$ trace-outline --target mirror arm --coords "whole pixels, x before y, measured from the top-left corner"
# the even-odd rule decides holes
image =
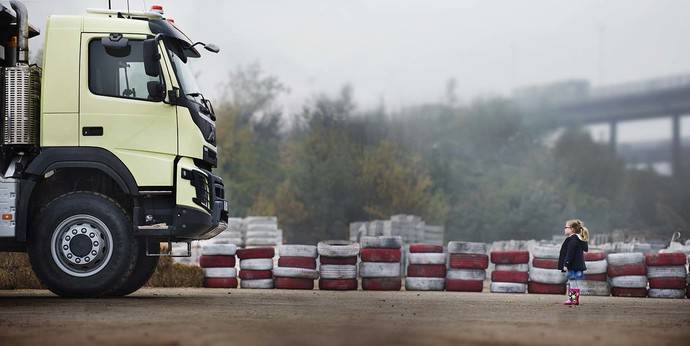
[[[177,105],[178,104],[179,92],[179,88],[175,87],[172,87],[172,90],[168,90],[168,95],[169,103],[173,105]]]

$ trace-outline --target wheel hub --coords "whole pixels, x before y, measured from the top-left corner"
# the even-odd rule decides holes
[[[83,277],[93,275],[99,271],[106,265],[110,258],[111,252],[112,237],[110,231],[104,223],[94,216],[88,215],[75,215],[61,222],[53,233],[53,257],[59,268],[70,275]]]

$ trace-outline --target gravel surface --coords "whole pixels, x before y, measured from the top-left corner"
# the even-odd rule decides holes
[[[583,305],[573,308],[562,306],[563,296],[524,294],[501,294],[446,292],[391,292],[353,291],[347,292],[315,291],[215,289],[149,289],[140,290],[130,297],[114,299],[61,299],[46,291],[34,290],[0,291],[0,345],[168,345],[421,345],[496,344],[651,345],[690,345],[690,300],[671,300],[603,297],[583,297]]]

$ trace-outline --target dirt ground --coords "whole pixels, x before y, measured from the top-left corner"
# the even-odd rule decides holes
[[[563,296],[440,292],[349,292],[217,289],[155,289],[147,288],[127,298],[74,300],[58,298],[46,291],[34,290],[0,291],[0,345],[199,345],[447,345],[470,344],[493,345],[501,344],[652,345],[690,345],[690,300],[670,300],[602,297],[584,297],[584,305],[571,308],[562,306]]]

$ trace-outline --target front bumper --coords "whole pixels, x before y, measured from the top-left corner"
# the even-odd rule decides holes
[[[212,238],[227,229],[229,212],[228,203],[224,198],[224,186],[222,178],[213,174],[209,171],[203,170],[203,174],[195,174],[198,172],[183,171],[183,178],[188,179],[195,188],[196,192],[196,196],[193,200],[201,209],[178,205],[176,208],[173,225],[171,232],[171,238],[179,240],[200,240]]]

